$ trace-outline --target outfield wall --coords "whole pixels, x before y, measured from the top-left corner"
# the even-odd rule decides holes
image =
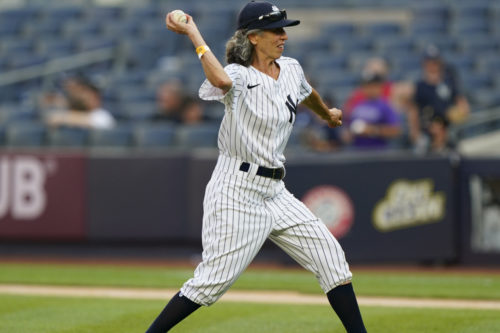
[[[500,258],[500,159],[468,159],[460,161],[455,157],[417,157],[410,155],[399,155],[361,154],[363,155],[299,156],[288,160],[286,182],[288,189],[304,202],[319,216],[338,239],[353,262],[431,262],[498,263]],[[112,242],[119,243],[152,241],[176,244],[200,241],[204,189],[215,163],[215,153],[123,154],[65,153],[48,151],[34,153],[17,151],[0,153],[0,239],[12,241],[87,242]]]

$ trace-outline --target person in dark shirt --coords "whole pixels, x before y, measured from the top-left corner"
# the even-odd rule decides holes
[[[428,142],[429,130],[432,121],[436,116],[446,120],[452,124],[463,122],[469,113],[469,106],[467,100],[461,93],[459,89],[457,80],[455,75],[450,75],[450,71],[446,70],[446,65],[435,47],[429,47],[426,51],[423,62],[423,78],[416,83],[413,100],[413,106],[410,110],[409,115],[410,138],[417,147],[422,142]]]

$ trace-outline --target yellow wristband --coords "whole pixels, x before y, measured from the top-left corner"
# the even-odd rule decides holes
[[[202,45],[196,48],[196,52],[199,58],[200,60],[201,58],[206,52],[210,50],[210,48],[206,45]]]

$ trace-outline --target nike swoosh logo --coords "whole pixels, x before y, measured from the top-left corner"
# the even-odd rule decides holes
[[[247,87],[248,89],[252,89],[260,85],[261,84],[252,85],[248,84]]]

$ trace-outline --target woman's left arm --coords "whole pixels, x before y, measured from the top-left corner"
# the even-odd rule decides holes
[[[305,99],[301,103],[310,109],[314,112],[321,118],[327,122],[329,127],[337,127],[342,125],[342,111],[338,109],[334,108],[329,109],[322,99],[318,92],[313,88],[311,94]]]

